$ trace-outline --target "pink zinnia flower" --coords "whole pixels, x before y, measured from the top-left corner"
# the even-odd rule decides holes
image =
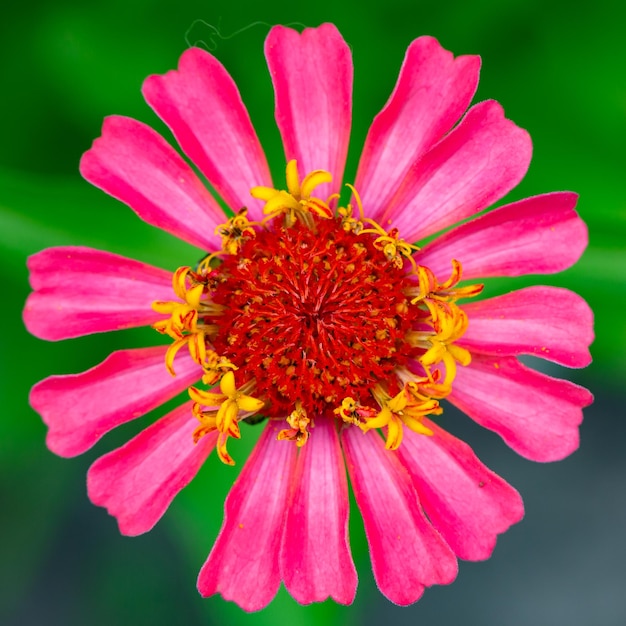
[[[574,210],[577,196],[569,192],[549,193],[506,205],[445,232],[420,248],[418,242],[473,216],[501,198],[524,177],[531,158],[531,139],[491,100],[468,107],[477,86],[480,60],[473,56],[454,57],[429,36],[410,44],[395,90],[369,130],[349,202],[339,200],[350,132],[353,65],[348,46],[332,24],[298,32],[279,26],[269,32],[265,51],[276,94],[276,117],[286,152],[286,184],[273,182],[261,147],[233,80],[213,55],[194,47],[183,53],[178,70],[145,80],[144,98],[171,129],[183,150],[231,210],[229,218],[189,165],[152,129],[136,120],[118,116],[106,118],[101,136],[81,160],[81,172],[87,180],[130,206],[142,219],[200,248],[198,256],[173,273],[103,251],[79,247],[49,248],[29,258],[33,290],[23,315],[30,332],[49,341],[148,324],[172,339],[171,345],[119,351],[85,373],[48,377],[33,388],[30,401],[49,427],[47,442],[53,452],[67,457],[83,453],[114,427],[147,413],[187,389],[191,398],[121,447],[95,461],[88,474],[89,497],[117,518],[122,533],[133,536],[150,530],[216,446],[221,461],[232,463],[227,441],[263,431],[226,501],[223,527],[197,581],[202,596],[219,593],[250,611],[271,602],[282,580],[297,602],[352,602],[358,582],[348,542],[348,473],[365,526],[376,581],[383,594],[400,605],[416,602],[427,585],[451,583],[457,572],[457,559],[480,560],[490,556],[498,535],[524,515],[520,494],[481,463],[469,447],[427,417],[440,414],[444,397],[525,457],[538,461],[560,460],[577,448],[582,409],[592,401],[588,390],[527,368],[517,357],[527,353],[573,368],[589,364],[593,314],[580,296],[562,288],[538,286],[460,305],[481,292],[481,285],[458,282],[488,277],[559,272],[575,263],[587,244],[586,228]]]

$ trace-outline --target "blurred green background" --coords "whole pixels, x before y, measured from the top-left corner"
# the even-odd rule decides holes
[[[3,284],[0,446],[0,623],[5,624],[334,624],[377,624],[392,618],[396,624],[554,624],[622,624],[626,616],[623,531],[626,526],[624,436],[626,264],[626,77],[625,8],[618,0],[597,0],[581,8],[566,0],[460,1],[387,0],[373,3],[320,0],[314,3],[135,0],[80,2],[76,0],[32,0],[26,4],[4,3],[0,13],[0,266]],[[459,577],[451,587],[430,589],[410,610],[392,606],[375,590],[359,513],[352,511],[351,540],[361,584],[353,608],[327,604],[300,608],[282,589],[272,606],[250,616],[218,598],[200,599],[194,581],[221,525],[223,501],[236,473],[211,458],[192,485],[179,496],[155,531],[135,539],[120,537],[113,519],[87,502],[84,475],[92,460],[123,442],[155,416],[118,429],[81,458],[60,460],[45,449],[45,428],[26,402],[30,385],[49,374],[82,371],[101,361],[113,349],[146,345],[154,339],[152,331],[130,331],[51,344],[31,338],[22,327],[21,310],[28,291],[25,257],[50,245],[90,245],[173,269],[197,252],[140,222],[130,210],[85,183],[77,172],[79,157],[99,134],[103,116],[114,113],[136,117],[169,134],[141,98],[140,86],[146,75],[171,70],[187,45],[196,43],[214,52],[236,79],[276,175],[281,176],[284,160],[273,118],[273,96],[261,48],[270,23],[316,26],[322,21],[335,22],[353,50],[355,66],[354,121],[347,180],[353,180],[359,150],[371,121],[391,92],[407,45],[418,35],[431,34],[456,54],[481,54],[484,64],[476,101],[492,97],[502,103],[508,116],[532,134],[535,155],[528,175],[506,200],[566,188],[580,192],[579,210],[590,227],[590,247],[576,268],[540,281],[574,289],[586,297],[596,313],[597,329],[593,365],[584,372],[549,370],[592,388],[597,402],[586,414],[580,451],[562,463],[542,467],[519,458],[496,437],[482,432],[450,409],[445,416],[452,432],[467,438],[485,462],[515,485],[525,498],[528,518],[501,538],[492,560],[477,564],[461,564]],[[240,468],[256,433],[248,432],[247,442],[231,446]],[[521,280],[495,284],[497,289],[510,289],[534,282]]]

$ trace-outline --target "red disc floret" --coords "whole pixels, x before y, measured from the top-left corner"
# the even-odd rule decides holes
[[[210,321],[220,327],[213,344],[218,353],[228,358],[239,368],[235,373],[238,385],[252,378],[256,380],[255,396],[269,400],[268,416],[283,416],[293,411],[296,401],[313,414],[330,413],[348,395],[367,405],[372,402],[369,390],[377,383],[387,380],[397,366],[404,364],[416,351],[403,340],[417,313],[416,308],[409,306],[404,291],[408,284],[406,272],[387,260],[382,252],[373,245],[376,236],[345,231],[339,219],[316,219],[314,230],[298,223],[286,229],[275,220],[253,238],[246,239],[237,255],[228,256],[216,271],[218,285],[211,300],[224,307],[223,313]]]

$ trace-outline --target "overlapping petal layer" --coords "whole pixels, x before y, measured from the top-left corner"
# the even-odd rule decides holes
[[[61,247],[46,249],[28,258],[31,285],[34,290],[29,296],[24,311],[24,322],[29,331],[40,338],[54,341],[83,335],[151,324],[160,318],[152,309],[152,302],[169,299],[171,295],[171,273],[140,262],[107,252],[83,247]]]
[[[469,446],[448,433],[429,420],[424,419],[424,424],[433,432],[433,436],[423,436],[406,429],[402,445],[398,450],[398,456],[411,477],[419,495],[421,504],[429,519],[458,557],[469,560],[483,560],[490,556],[495,546],[497,536],[522,518],[524,510],[522,501],[518,492],[480,462]]]
[[[246,611],[256,611],[267,605],[276,594],[281,580],[279,564],[283,527],[296,459],[296,447],[277,440],[277,434],[281,428],[269,422],[226,499],[223,525],[212,550],[199,575],[197,588],[204,597],[218,593],[228,600],[233,600]]]
[[[501,106],[496,101],[486,101],[473,106],[457,127],[412,166],[379,219],[382,224],[389,222],[401,231],[405,241],[416,241],[475,214],[500,199],[521,181],[527,170],[531,159],[532,147],[528,133],[506,118]]]
[[[179,491],[192,480],[214,447],[217,439],[217,431],[200,439],[196,445],[193,440],[193,433],[199,422],[191,413],[191,402],[182,405],[141,432],[122,447],[99,458],[89,469],[87,480],[89,498],[96,505],[105,507],[112,516],[116,517],[122,534],[133,536],[149,531],[161,517]]]
[[[441,536],[429,523],[420,507],[418,498],[408,474],[397,458],[385,449],[383,439],[375,432],[363,434],[358,429],[347,429],[342,434],[342,441],[350,477],[358,506],[362,514],[369,546],[375,579],[382,593],[393,602],[400,605],[407,605],[419,599],[426,587],[435,584],[448,584],[457,576],[457,560]]]
[[[175,363],[177,376],[173,377],[163,368],[166,346],[153,348],[126,350],[114,352],[101,363],[91,369],[79,374],[52,376],[36,384],[31,390],[30,403],[37,410],[48,427],[47,446],[59,456],[70,457],[83,453],[92,446],[105,434],[116,426],[142,416],[180,393],[199,378],[201,373],[198,367],[189,357],[187,353],[178,353]]]
[[[80,165],[81,174],[95,186],[128,205],[141,219],[178,237],[204,250],[214,250],[218,242],[211,236],[216,226],[224,221],[224,214],[218,204],[190,167],[170,145],[155,131],[146,125],[133,119],[120,116],[112,116],[105,119],[101,137],[95,140],[91,149],[83,155]]]
[[[219,61],[209,53],[198,48],[191,48],[181,55],[178,69],[161,76],[154,75],[147,78],[143,86],[143,94],[149,104],[170,128],[182,148],[202,172],[228,205],[236,211],[247,205],[253,220],[261,217],[260,204],[250,196],[250,189],[256,185],[273,186],[265,156],[234,81]]]
[[[458,343],[470,351],[498,355],[512,355],[527,354],[541,357],[569,367],[585,367],[592,361],[588,348],[593,340],[593,313],[584,299],[569,290],[553,287],[536,286],[523,289],[501,296],[467,304],[462,307],[471,320],[471,325]]]
[[[306,29],[301,33],[282,26],[273,27],[266,40],[265,52],[276,95],[276,119],[283,141],[287,162],[295,158],[302,172],[309,172],[320,168],[333,174],[333,182],[319,186],[319,196],[323,199],[340,190],[348,147],[351,124],[353,66],[349,48],[334,25],[325,24],[316,29]]]
[[[563,271],[577,261],[587,245],[587,228],[574,209],[578,196],[570,192],[557,192],[532,197],[501,207],[462,225],[435,239],[424,247],[419,254],[419,263],[426,265],[442,280],[450,274],[450,258],[457,258],[463,265],[463,278],[468,280],[496,276],[518,276],[526,274],[543,274]]]
[[[343,604],[351,604],[356,592],[357,576],[350,552],[348,537],[348,489],[343,459],[335,426],[330,420],[320,419],[316,424],[314,434],[300,452],[293,480],[293,492],[288,509],[282,548],[281,571],[286,588],[297,601],[304,604],[322,601],[330,597]]]
[[[468,107],[477,87],[480,64],[480,56],[462,56],[455,59],[449,51],[443,49],[435,38],[424,36],[413,41],[407,50],[397,83],[386,105],[374,120],[369,130],[361,156],[355,184],[368,211],[368,217],[379,220],[388,204],[412,166],[442,138],[458,120]]]
[[[582,420],[582,409],[592,402],[593,396],[589,391],[568,381],[553,378],[524,366],[514,357],[496,357],[474,354],[470,366],[458,369],[452,393],[447,399],[481,425],[499,434],[509,446],[521,455],[532,460],[545,462],[559,460],[574,452],[579,444],[579,426]]]

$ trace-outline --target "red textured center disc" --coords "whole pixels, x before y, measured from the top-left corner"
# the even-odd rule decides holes
[[[270,226],[245,242],[237,256],[228,256],[214,274],[218,285],[211,300],[226,307],[223,314],[209,321],[218,325],[219,331],[214,343],[216,351],[229,359],[239,368],[235,373],[238,386],[253,377],[257,382],[255,396],[270,400],[268,416],[285,416],[293,410],[298,399],[312,415],[330,412],[348,395],[365,404],[372,403],[368,392],[377,382],[386,380],[397,366],[404,364],[415,351],[403,340],[416,314],[416,308],[407,306],[404,288],[409,284],[405,271],[394,266],[374,244],[375,235],[346,232],[338,219],[320,219],[315,222],[315,232],[298,222],[291,228]]]

